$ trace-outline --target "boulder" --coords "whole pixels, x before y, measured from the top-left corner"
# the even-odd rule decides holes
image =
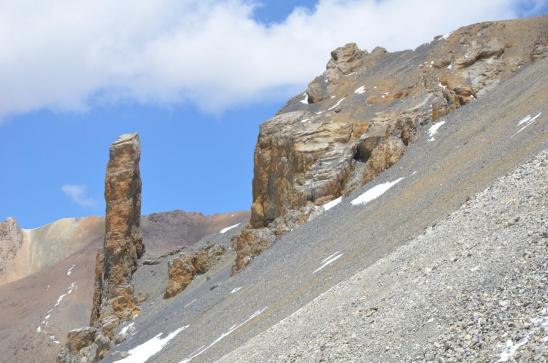
[[[196,274],[203,274],[209,271],[221,258],[226,253],[226,248],[221,245],[212,245],[208,243],[205,247],[197,248],[193,250],[191,247],[190,251],[184,251],[182,254],[168,262],[168,277],[164,294],[165,299],[173,297],[180,293],[190,285]]]
[[[164,298],[170,298],[176,295],[185,289],[192,281],[196,273],[196,269],[193,263],[193,256],[184,255],[172,260],[168,262],[168,279],[164,295]]]
[[[236,252],[236,260],[232,270],[232,275],[238,272],[248,265],[253,257],[257,256],[270,247],[275,239],[275,235],[270,229],[266,228],[253,229],[251,228],[244,228],[240,234],[232,238],[233,247]]]

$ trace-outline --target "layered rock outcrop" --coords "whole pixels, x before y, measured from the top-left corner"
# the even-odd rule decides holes
[[[99,270],[97,271],[94,301],[100,301],[100,308],[94,307],[94,311],[100,311],[91,317],[92,324],[105,316],[115,315],[119,319],[127,319],[132,317],[138,310],[133,302],[131,279],[137,267],[137,260],[144,252],[144,246],[140,226],[141,196],[141,181],[139,168],[140,154],[140,146],[138,134],[127,134],[119,137],[111,146],[105,184],[106,215],[105,220],[105,237],[103,250],[97,258]]]
[[[209,244],[204,247],[200,248],[195,251],[184,251],[178,256],[168,262],[168,278],[166,285],[164,296],[165,299],[173,297],[183,291],[192,281],[197,274],[205,274],[211,267],[215,265],[226,252],[226,248],[221,245],[213,245]]]
[[[420,126],[433,122],[484,94],[525,65],[547,55],[548,23],[546,17],[498,22],[486,22],[465,27],[445,36],[440,36],[414,50],[391,53],[382,48],[375,48],[370,54],[351,43],[333,51],[325,72],[311,82],[305,92],[295,97],[272,118],[262,125],[254,155],[253,201],[250,227],[234,239],[233,243],[237,256],[233,271],[238,271],[267,244],[257,231],[267,228],[277,235],[283,234],[307,220],[321,209],[322,204],[341,196],[370,181],[401,158],[407,146],[418,139]]]
[[[262,228],[254,229],[246,228],[238,235],[233,237],[232,240],[233,246],[237,253],[235,262],[232,268],[232,275],[240,271],[251,262],[252,258],[259,255],[266,249],[270,248],[275,239],[275,234],[268,228]]]
[[[121,136],[111,145],[105,183],[106,216],[105,221],[105,234],[103,250],[98,252],[96,260],[96,277],[92,311],[90,321],[90,327],[72,331],[68,334],[66,347],[57,358],[61,362],[94,362],[103,357],[110,348],[113,340],[115,330],[122,321],[133,318],[139,312],[133,292],[132,276],[137,267],[138,258],[144,253],[144,246],[140,228],[141,194],[141,181],[139,168],[140,154],[140,142],[137,134],[126,134]]]

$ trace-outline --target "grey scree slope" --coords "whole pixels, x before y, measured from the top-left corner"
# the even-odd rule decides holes
[[[521,361],[548,361],[548,210],[547,206],[548,184],[548,150],[544,150],[533,159],[479,194],[445,219],[390,255],[332,288],[290,316],[224,357],[219,362],[309,361],[344,362],[357,361],[376,362],[437,361],[457,362],[466,361],[496,361],[516,350],[512,357]]]
[[[411,146],[400,162],[335,207],[283,237],[269,250],[259,256],[240,274],[229,278],[229,264],[220,269],[199,284],[193,284],[181,294],[167,301],[152,295],[135,321],[135,333],[113,349],[106,362],[116,361],[127,351],[161,333],[165,335],[185,325],[190,325],[173,338],[150,362],[180,362],[208,347],[191,362],[208,362],[219,359],[290,315],[338,283],[369,267],[460,207],[468,197],[482,191],[496,180],[548,147],[547,127],[548,103],[548,58],[527,67],[483,97],[444,118],[447,123],[439,129],[434,142],[429,142],[424,128],[420,142]],[[376,184],[394,180],[406,177],[381,197],[364,206],[352,206],[349,201]],[[543,113],[533,124],[515,136],[518,121],[529,114],[535,115]],[[343,254],[339,259],[318,273],[313,274],[325,258],[338,251]],[[227,335],[231,327],[246,321],[254,312],[265,309],[261,314]],[[399,335],[393,334],[388,342],[378,342],[384,346],[398,345]],[[291,346],[290,342],[276,346],[279,353],[288,352]],[[377,307],[381,316],[381,304],[373,306],[360,306],[367,314],[367,309]],[[146,267],[163,271],[165,264]],[[452,296],[444,290],[442,296]],[[306,342],[307,334],[299,338]],[[277,360],[272,354],[267,360]],[[429,251],[424,257],[429,262]],[[378,355],[373,361],[382,361]],[[405,289],[415,289],[412,284]],[[231,293],[238,286],[241,290]],[[153,283],[165,283],[156,279]]]

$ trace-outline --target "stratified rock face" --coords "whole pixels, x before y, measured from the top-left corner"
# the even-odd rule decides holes
[[[140,146],[138,134],[127,134],[121,136],[111,145],[105,185],[106,215],[105,221],[104,264],[103,281],[110,286],[130,283],[132,275],[137,266],[137,259],[145,252],[140,227],[141,195],[141,181],[139,168],[140,154]]]
[[[114,332],[121,321],[131,319],[139,313],[131,280],[137,266],[138,258],[145,252],[140,227],[141,191],[141,182],[139,169],[140,153],[139,138],[137,134],[126,134],[119,137],[111,146],[105,184],[106,211],[104,249],[97,254],[96,263],[96,278],[92,312],[90,320],[92,327],[69,332],[67,339],[67,346],[58,357],[61,362],[79,361],[84,358],[92,363],[103,357],[112,344]]]
[[[0,223],[0,277],[6,272],[10,264],[15,258],[23,242],[23,234],[21,228],[19,227],[15,218],[7,218],[6,220]]]
[[[292,210],[298,210],[310,204],[319,205],[342,195],[370,180],[399,160],[408,144],[417,139],[417,127],[437,119],[482,95],[502,80],[509,77],[522,66],[546,55],[547,17],[477,24],[462,28],[447,36],[441,37],[412,51],[389,53],[380,47],[369,53],[360,50],[353,42],[333,51],[325,72],[310,83],[305,93],[294,98],[273,118],[261,126],[254,157],[253,201],[251,223],[253,228],[265,227]],[[368,163],[370,156],[376,159]]]
[[[484,94],[525,65],[548,54],[548,16],[500,22],[492,22],[470,25],[423,45],[414,50],[391,53],[382,48],[376,48],[370,53],[360,50],[353,42],[333,51],[324,73],[313,80],[304,93],[291,99],[272,119],[261,125],[254,156],[253,201],[250,229],[268,228],[278,235],[309,219],[325,203],[350,192],[375,178],[379,174],[396,163],[403,155],[407,146],[419,139],[418,127],[437,120]],[[237,258],[233,271],[239,270],[251,256],[252,244],[264,245],[261,238],[244,229],[241,236],[235,239]]]
[[[105,193],[106,207],[104,248],[102,252],[102,256],[97,258],[98,266],[102,266],[102,271],[96,271],[96,289],[95,294],[100,294],[100,298],[94,300],[102,305],[98,310],[95,305],[93,310],[97,315],[91,317],[92,324],[103,315],[109,315],[113,313],[120,319],[129,319],[137,310],[128,291],[132,291],[131,280],[133,273],[136,269],[138,258],[145,252],[140,227],[141,193],[141,181],[139,168],[140,154],[140,146],[138,134],[126,134],[121,136],[111,145],[105,183]],[[115,311],[111,311],[114,302],[118,307]]]

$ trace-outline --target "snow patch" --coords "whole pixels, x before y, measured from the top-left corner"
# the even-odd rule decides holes
[[[511,340],[507,340],[505,350],[501,353],[500,358],[498,362],[505,362],[512,358],[515,353],[518,349],[529,341],[530,337],[533,334],[529,333],[523,338],[518,342],[514,345]]]
[[[219,233],[223,234],[230,230],[239,226],[240,224],[241,223],[237,223],[237,224],[223,228]]]
[[[350,202],[353,205],[364,205],[376,199],[402,180],[406,178],[402,177],[394,181],[382,183],[373,187],[362,194]]]
[[[233,294],[241,290],[243,287],[236,287],[232,289],[230,293]]]
[[[69,276],[71,275],[72,271],[75,267],[74,263],[67,271],[66,275]]]
[[[449,64],[447,67],[447,69],[451,71],[452,69],[452,64]]]
[[[450,36],[452,33],[451,31],[450,33],[448,33],[442,36],[442,39],[447,40]]]
[[[528,115],[519,121],[517,125],[518,126],[524,125],[518,131],[512,135],[512,137],[523,131],[526,128],[532,124],[541,116],[542,112],[540,112],[533,117],[530,116],[532,115]]]
[[[134,322],[131,322],[131,323],[123,327],[119,333],[119,335],[124,335],[128,332],[130,328],[134,326]]]
[[[313,271],[313,274],[315,274],[334,262],[338,259],[344,254],[339,251],[337,251],[323,260],[321,266],[317,268],[317,269]]]
[[[339,197],[326,203],[322,206],[325,211],[326,211],[334,207],[339,204],[342,200],[342,197]]]
[[[305,104],[309,104],[309,96],[307,92],[306,94],[305,92],[304,97],[300,102],[300,103]]]
[[[524,337],[514,344],[511,340],[507,340],[505,348],[500,355],[500,358],[498,362],[505,362],[513,358],[513,356],[520,347],[528,343],[531,337],[540,329],[544,330],[548,330],[548,316],[539,317],[530,319],[531,322],[534,326]]]
[[[429,139],[430,142],[435,141],[435,138],[433,137],[438,131],[445,123],[445,121],[441,121],[434,124],[428,129]]]
[[[189,357],[181,361],[180,363],[189,363],[193,359],[202,354],[218,343],[223,339],[231,334],[242,326],[258,316],[268,308],[266,307],[257,311],[240,324],[234,325],[230,327],[228,331],[224,333],[207,346],[202,346]],[[123,362],[126,363],[128,362]]]
[[[142,344],[128,351],[129,355],[125,358],[115,362],[126,363],[142,363],[146,362],[149,358],[161,351],[169,342],[171,340],[176,337],[179,333],[189,327],[186,325],[168,334],[166,337],[162,338],[163,333],[159,333],[154,337]]]
[[[365,93],[365,86],[361,86],[355,90],[354,93],[358,94],[362,94]]]
[[[332,106],[327,110],[329,111],[334,109],[339,106],[341,102],[346,98],[344,97],[340,99],[335,103],[336,104]]]
[[[184,306],[185,308],[189,306],[190,306],[198,300],[194,299],[188,303]]]
[[[55,305],[53,306],[56,307],[60,305],[60,304],[66,296],[71,294],[77,287],[76,283],[74,282],[73,281],[67,290],[67,292],[59,296],[57,301]]]

